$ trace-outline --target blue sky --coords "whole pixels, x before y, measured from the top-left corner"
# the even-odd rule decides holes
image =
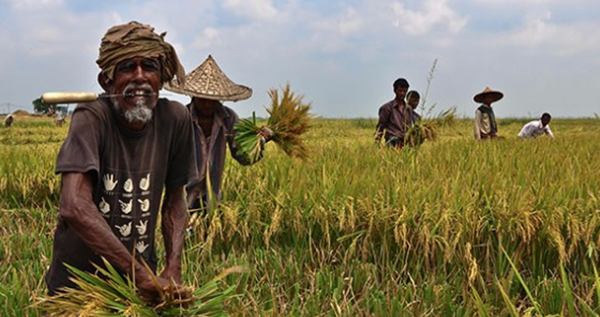
[[[435,59],[437,63],[427,99],[427,108],[435,105],[434,112],[456,106],[459,116],[472,117],[476,106],[471,97],[488,86],[504,92],[505,98],[495,105],[497,117],[537,117],[546,110],[556,117],[591,117],[600,112],[599,102],[594,95],[600,88],[600,1],[594,0],[345,0],[159,0],[151,1],[129,0],[0,0],[0,112],[16,108],[31,109],[31,101],[46,91],[102,91],[96,82],[98,70],[95,62],[101,37],[110,26],[134,20],[154,26],[157,32],[167,32],[166,39],[175,46],[187,72],[194,70],[210,53],[232,81],[254,88],[252,99],[228,104],[243,117],[253,114],[266,115],[264,108],[269,102],[267,91],[289,83],[293,90],[304,95],[305,101],[311,101],[315,115],[334,118],[376,117],[379,106],[393,98],[392,83],[398,77],[408,78],[412,88],[424,93],[429,72]],[[163,91],[164,96],[186,103],[190,98]]]

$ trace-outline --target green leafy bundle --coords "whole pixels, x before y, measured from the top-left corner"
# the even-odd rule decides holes
[[[310,104],[303,103],[303,96],[293,93],[288,83],[282,90],[281,97],[277,89],[272,89],[268,92],[271,99],[271,107],[266,109],[270,116],[265,126],[273,132],[273,136],[271,140],[290,157],[296,157],[304,160],[308,158],[308,150],[301,136],[308,130],[311,116],[309,112],[311,108]],[[241,150],[245,152],[253,160],[257,160],[260,155],[262,146],[262,142],[260,133],[262,128],[257,125],[255,116],[251,119],[242,119],[233,129],[237,132],[235,140]]]
[[[123,277],[104,259],[106,269],[95,265],[99,274],[107,278],[102,278],[97,275],[82,271],[65,264],[74,275],[72,280],[79,288],[67,288],[64,293],[46,298],[42,298],[38,303],[44,310],[47,316],[100,316],[104,317],[113,316],[148,317],[195,316],[229,316],[224,307],[224,301],[233,297],[233,286],[223,291],[219,289],[218,282],[232,272],[239,271],[239,267],[227,270],[203,286],[191,292],[192,296],[188,299],[184,300],[177,298],[176,294],[166,291],[161,293],[162,302],[155,306],[150,306],[137,294],[134,283],[130,280]]]

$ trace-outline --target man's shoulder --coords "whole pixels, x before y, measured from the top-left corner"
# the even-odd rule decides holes
[[[534,126],[536,127],[541,125],[539,120],[532,120],[534,121],[530,121],[524,126]]]
[[[398,104],[396,100],[397,99],[393,99],[383,104],[382,107],[392,107]]]
[[[237,112],[233,109],[227,106],[223,105],[222,104],[222,109],[223,113],[229,116],[238,116]]]
[[[379,109],[381,110],[386,109],[390,109],[397,105],[397,103],[395,99],[393,99],[383,104]]]
[[[110,109],[108,105],[99,101],[92,101],[94,102],[83,103],[77,104],[73,112],[74,116],[72,117],[78,117],[77,114],[90,114],[100,120],[107,120],[110,116]]]
[[[174,100],[170,100],[165,98],[161,98],[158,102],[157,108],[164,114],[177,118],[186,118],[190,116],[190,112],[186,106],[179,102]]]

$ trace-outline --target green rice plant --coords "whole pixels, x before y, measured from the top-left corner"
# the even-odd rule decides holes
[[[565,298],[568,310],[567,310],[570,316],[574,316],[581,315],[576,313],[575,305],[574,300],[574,295],[570,285],[569,279],[565,270],[564,265],[563,266],[561,262],[560,269],[561,276]]]
[[[536,313],[540,315],[540,316],[544,316],[543,312],[541,310],[540,304],[537,302],[532,293],[529,287],[528,287],[518,269],[506,251],[502,245],[500,245],[500,248],[506,258],[510,264],[511,267],[518,280],[525,291],[529,300],[530,300]],[[502,290],[501,286],[500,289]],[[505,295],[504,292],[503,295]]]
[[[262,144],[260,132],[262,128],[267,128],[271,130],[273,134],[272,141],[289,156],[299,158],[304,160],[308,158],[308,150],[303,140],[302,136],[308,129],[311,116],[309,112],[311,108],[310,104],[303,103],[303,96],[295,94],[291,89],[289,83],[282,89],[281,97],[277,89],[271,89],[268,93],[271,99],[271,107],[266,109],[270,115],[265,126],[258,127],[254,113],[252,119],[241,119],[234,129],[237,133],[235,139],[240,149],[249,155],[252,160],[256,161],[260,155]]]
[[[171,288],[167,291],[158,290],[162,301],[154,306],[149,305],[138,294],[134,284],[129,278],[123,278],[109,262],[103,259],[106,269],[94,264],[98,273],[94,274],[82,271],[65,263],[69,271],[75,275],[71,279],[77,286],[77,288],[68,288],[58,295],[40,299],[38,303],[44,309],[48,316],[129,316],[133,317],[206,316],[228,316],[223,302],[234,297],[234,286],[220,291],[218,282],[232,272],[239,272],[239,268],[234,268],[227,270],[201,287],[191,292],[191,297],[187,299],[180,299]]]

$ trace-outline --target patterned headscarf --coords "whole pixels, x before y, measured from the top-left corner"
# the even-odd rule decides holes
[[[185,78],[185,71],[179,60],[175,50],[171,45],[164,40],[166,33],[158,34],[154,33],[154,28],[149,25],[142,24],[135,21],[111,27],[107,32],[102,39],[99,51],[99,56],[96,62],[101,69],[101,71],[108,79],[113,80],[116,66],[121,62],[129,59],[141,57],[144,58],[154,58],[158,60],[161,65],[161,79],[163,83],[171,81],[175,77],[178,84],[183,86]]]

